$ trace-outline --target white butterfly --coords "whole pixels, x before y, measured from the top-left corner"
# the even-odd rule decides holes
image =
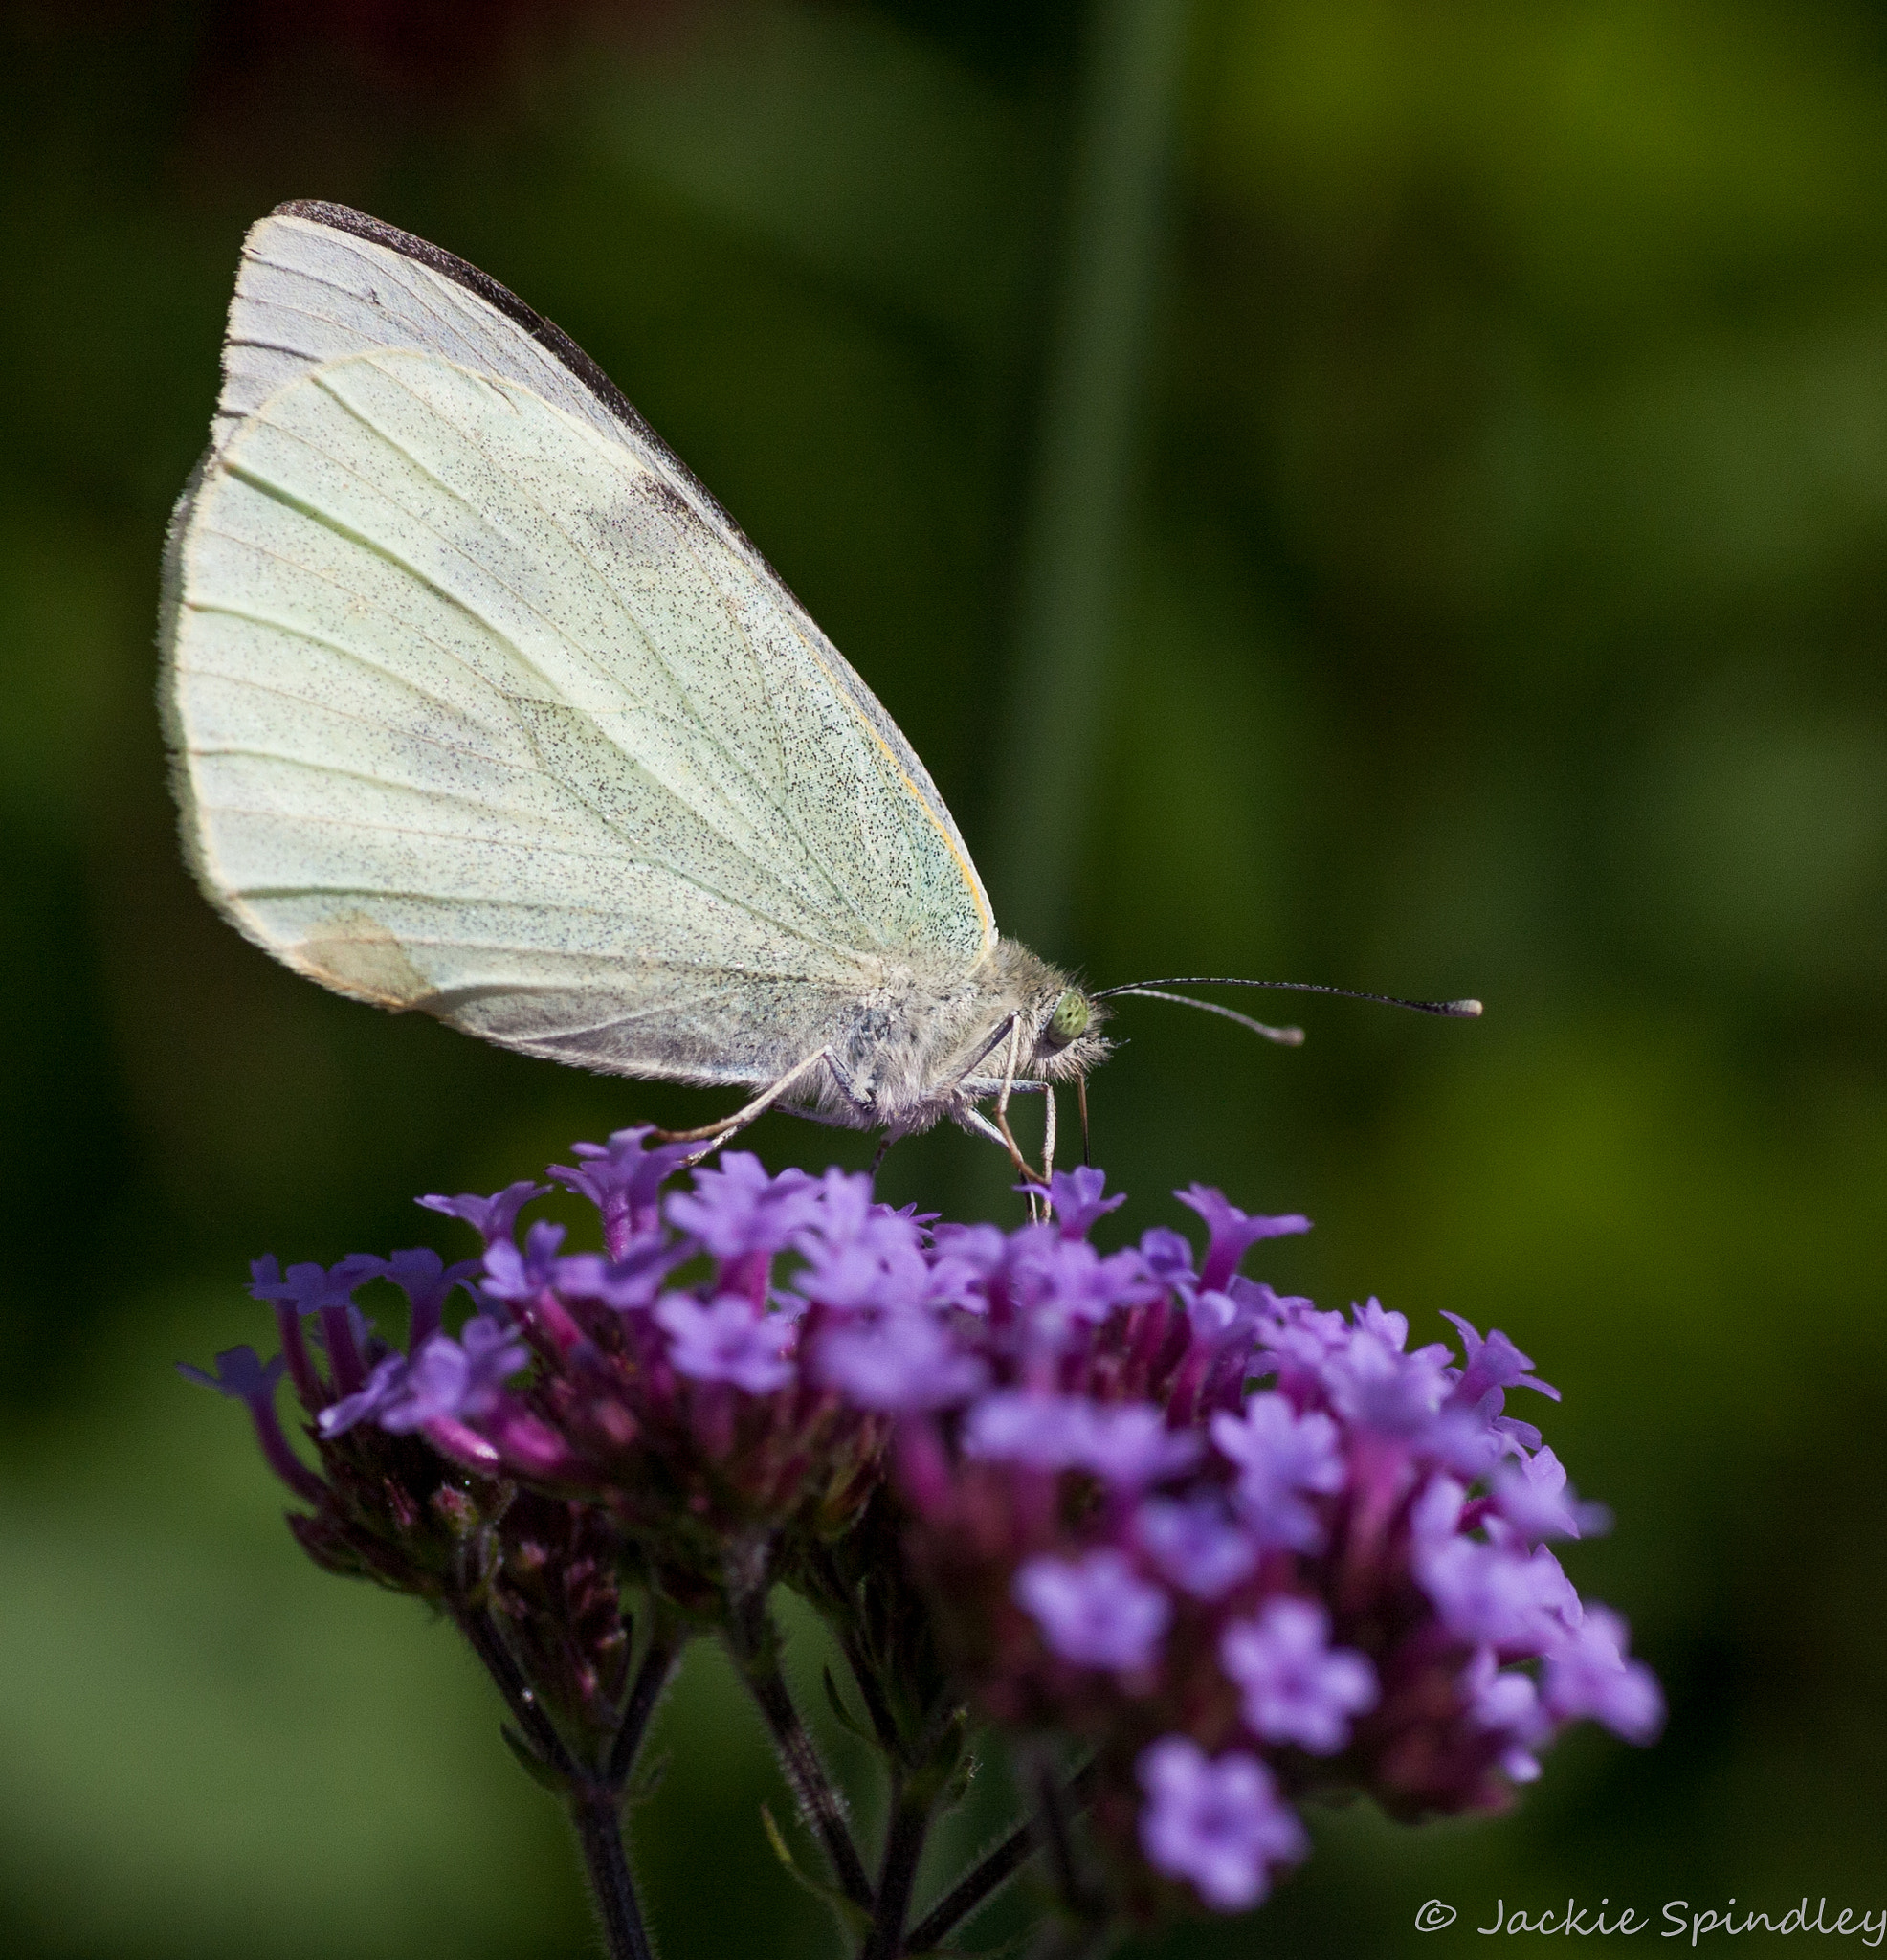
[[[207,896],[247,937],[333,990],[394,1009],[417,1008],[497,1043],[602,1071],[756,1090],[739,1111],[688,1136],[722,1140],[772,1103],[895,1138],[949,1117],[1018,1152],[1005,1114],[1010,1090],[1084,1077],[1107,1053],[1095,999],[996,928],[980,879],[932,779],[888,715],[759,554],[602,372],[566,336],[471,265],[344,207],[284,204],[248,234],[232,305],[211,446],[176,509],[167,555],[162,690],[188,854]]]

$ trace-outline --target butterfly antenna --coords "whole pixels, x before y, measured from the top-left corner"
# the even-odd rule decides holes
[[[1160,992],[1161,989],[1176,986],[1222,985],[1313,993],[1382,1004],[1440,1017],[1476,1019],[1483,1013],[1482,1002],[1473,998],[1449,1001],[1419,1000],[1321,984],[1274,981],[1232,976],[1176,976],[1168,978],[1133,982],[1096,991],[1090,998],[1102,999],[1126,994],[1174,999],[1237,1019],[1245,1018],[1212,1004]],[[1272,1031],[1250,1021],[1246,1023],[1274,1038],[1301,1041],[1301,1030]]]
[[[1130,984],[1107,991],[1110,996],[1146,997],[1188,1006],[1228,1019],[1279,1045],[1300,1046],[1304,1038],[1303,1030],[1295,1026],[1277,1027],[1269,1025],[1218,1004],[1166,991],[1162,988],[1138,984]]]

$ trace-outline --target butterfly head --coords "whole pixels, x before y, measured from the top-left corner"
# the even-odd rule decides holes
[[[1099,1032],[1109,1009],[1064,974],[1043,965],[1021,1005],[1023,1038],[1021,1072],[1033,1077],[1064,1081],[1088,1073],[1105,1059],[1111,1047]]]

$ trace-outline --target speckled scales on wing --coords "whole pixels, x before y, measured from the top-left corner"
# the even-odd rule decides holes
[[[562,333],[485,275],[434,246],[344,207],[303,202],[284,207],[251,229],[232,307],[217,426],[219,441],[272,392],[316,365],[372,347],[433,351],[488,377],[518,382],[631,453],[677,500],[677,517],[693,534],[705,568],[757,645],[772,645],[768,682],[788,695],[806,690],[841,698],[868,741],[871,769],[902,811],[915,872],[901,908],[882,922],[883,930],[921,948],[975,961],[995,943],[990,908],[961,835],[923,766],[880,704],[744,535],[595,366]],[[799,794],[816,795],[831,785],[831,772],[810,752],[797,757]],[[846,731],[833,732],[840,779],[847,772]]]
[[[821,1013],[869,989],[887,958],[955,944],[966,968],[979,950],[979,921],[949,854],[883,738],[832,685],[818,649],[753,590],[741,555],[630,455],[517,384],[489,380],[433,355],[383,351],[318,366],[268,397],[215,453],[182,522],[171,680],[195,858],[211,892],[254,939],[332,986],[395,1004],[421,1006],[487,1037],[610,1069],[762,1081],[819,1043]]]

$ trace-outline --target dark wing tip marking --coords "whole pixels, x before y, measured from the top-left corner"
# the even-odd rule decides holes
[[[483,271],[435,244],[351,208],[322,200],[290,200],[276,207],[271,216],[296,218],[347,234],[414,261],[484,300],[528,335],[658,458],[664,469],[696,497],[707,514],[761,564],[766,562],[725,511],[602,368],[569,335]]]

